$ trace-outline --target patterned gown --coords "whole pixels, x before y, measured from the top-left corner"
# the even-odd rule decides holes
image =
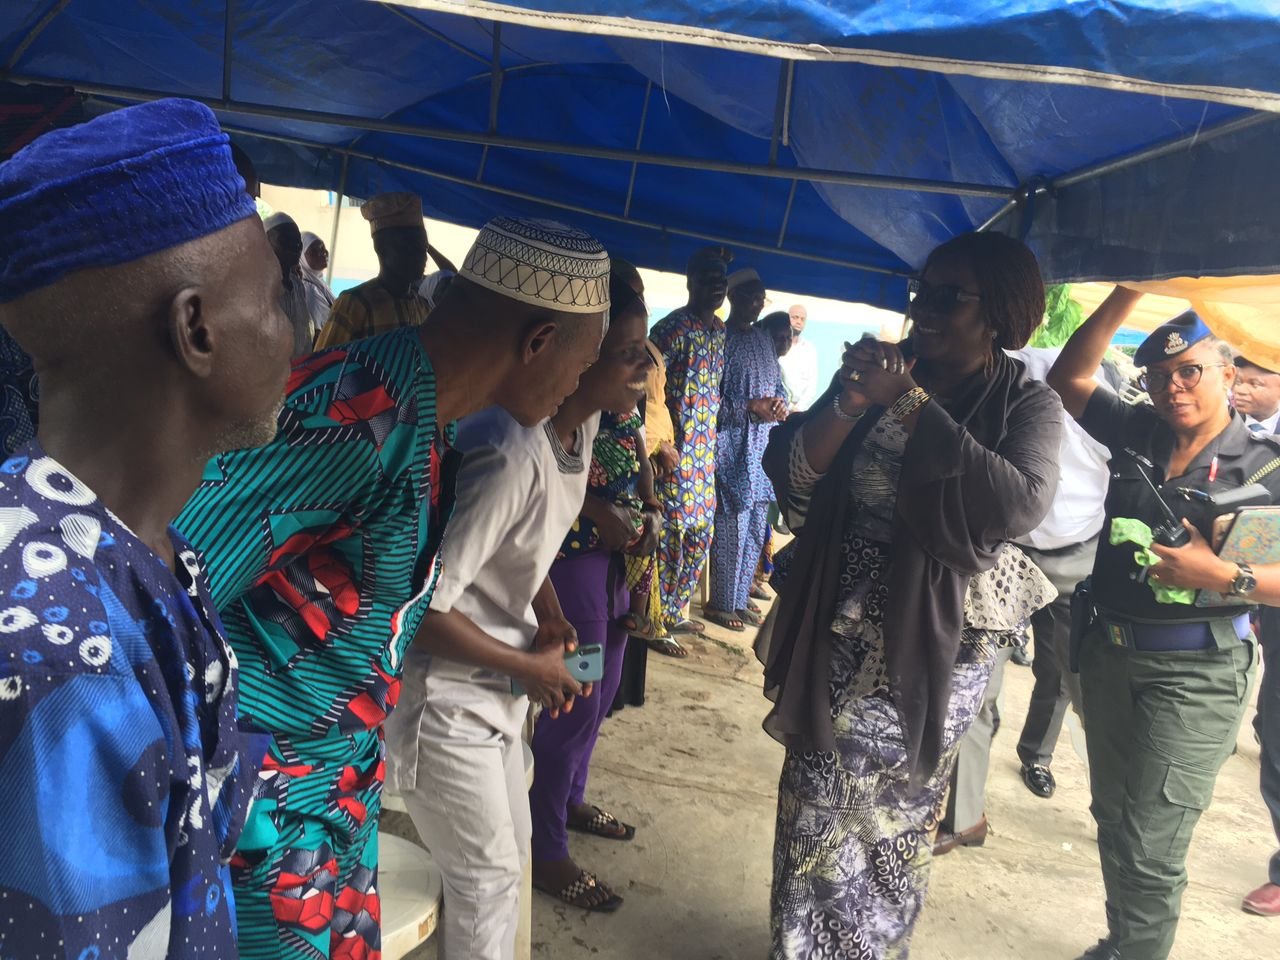
[[[235,957],[235,918],[228,865],[245,817],[252,774],[236,722],[236,661],[221,632],[196,554],[174,530],[170,533],[177,563],[172,570],[115,518],[86,486],[32,441],[0,465],[0,823],[0,958],[102,960],[127,957],[220,958]]]
[[[1049,599],[1052,588],[1037,580],[1042,596],[1023,599],[1018,582],[1030,563],[1018,550],[1010,554],[1011,563],[973,581],[982,594],[996,593],[981,606],[998,611],[995,619],[967,614],[960,652],[954,671],[941,762],[922,790],[909,790],[902,722],[890,695],[882,624],[887,606],[896,492],[907,436],[900,421],[886,413],[872,430],[854,460],[849,486],[850,508],[841,546],[843,562],[837,611],[831,630],[830,693],[835,752],[786,752],[779,790],[771,903],[773,960],[906,960],[910,935],[925,898],[933,832],[959,744],[980,707],[998,646],[1012,644],[1015,632],[978,628],[973,623],[1016,624]],[[804,456],[802,432],[797,434],[791,452],[792,516],[802,515],[818,478]]]
[[[685,307],[660,320],[650,332],[650,339],[662,353],[667,370],[666,399],[674,423],[679,464],[675,472],[657,483],[657,493],[665,508],[665,521],[658,556],[664,622],[675,622],[689,601],[711,542],[716,504],[715,477],[716,424],[719,415],[721,380],[723,376],[725,331],[719,319],[708,329]]]
[[[277,438],[265,447],[228,453],[209,462],[201,486],[177,522],[202,552],[211,570],[212,591],[241,662],[241,725],[271,738],[234,868],[242,958],[377,956],[380,910],[377,889],[377,824],[384,773],[383,722],[398,701],[404,652],[425,612],[435,580],[438,548],[451,503],[457,455],[446,449],[453,429],[437,430],[434,375],[416,329],[410,328],[308,356],[295,364]]]
[[[714,538],[711,549],[711,608],[734,612],[746,608],[752,580],[760,559],[768,531],[768,508],[775,494],[761,464],[773,423],[756,421],[748,412],[747,403],[755,398],[786,398],[773,336],[757,326],[744,331],[731,329],[726,334],[725,363],[715,451],[717,502]]]

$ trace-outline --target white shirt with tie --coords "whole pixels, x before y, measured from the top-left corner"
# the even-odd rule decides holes
[[[1266,419],[1259,420],[1249,415],[1245,416],[1246,425],[1250,428],[1251,431],[1269,434],[1276,434],[1278,425],[1280,425],[1280,409],[1274,414]]]

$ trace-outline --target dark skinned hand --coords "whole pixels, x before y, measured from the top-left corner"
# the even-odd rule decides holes
[[[866,337],[846,349],[840,375],[847,397],[842,397],[841,405],[849,414],[870,405],[890,406],[917,385],[911,375],[916,359],[905,359],[898,345]]]
[[[627,554],[638,556],[648,556],[653,554],[657,548],[662,526],[662,518],[660,513],[647,509],[643,514],[643,529],[638,539],[634,540],[626,549]]]
[[[1208,589],[1223,592],[1229,589],[1236,576],[1236,565],[1219,557],[1200,533],[1190,522],[1184,519],[1182,524],[1191,533],[1190,543],[1178,548],[1172,548],[1153,543],[1151,549],[1162,561],[1149,569],[1149,577],[1161,584],[1173,587],[1196,589]]]
[[[540,623],[531,648],[525,659],[527,667],[514,678],[520,682],[530,699],[546,708],[553,719],[572,710],[574,698],[578,696],[590,696],[593,684],[582,685],[569,673],[563,657],[577,648],[577,632],[568,621],[558,618]]]
[[[673,446],[668,442],[663,441],[659,446],[652,458],[655,472],[655,478],[661,479],[673,473],[679,465],[679,455]]]

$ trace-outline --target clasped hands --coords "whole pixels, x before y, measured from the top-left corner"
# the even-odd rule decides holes
[[[899,345],[878,340],[868,335],[854,344],[846,343],[838,378],[841,385],[840,406],[847,413],[856,413],[873,406],[890,406],[917,385],[911,374],[916,358],[905,358]]]

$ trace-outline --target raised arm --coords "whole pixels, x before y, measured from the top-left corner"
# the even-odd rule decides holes
[[[1047,381],[1060,396],[1065,410],[1074,418],[1081,417],[1098,384],[1094,377],[1117,331],[1128,317],[1143,293],[1117,286],[1067,342],[1047,376]]]
[[[428,243],[428,254],[440,270],[456,274],[458,271],[455,265],[444,255],[436,248]]]

